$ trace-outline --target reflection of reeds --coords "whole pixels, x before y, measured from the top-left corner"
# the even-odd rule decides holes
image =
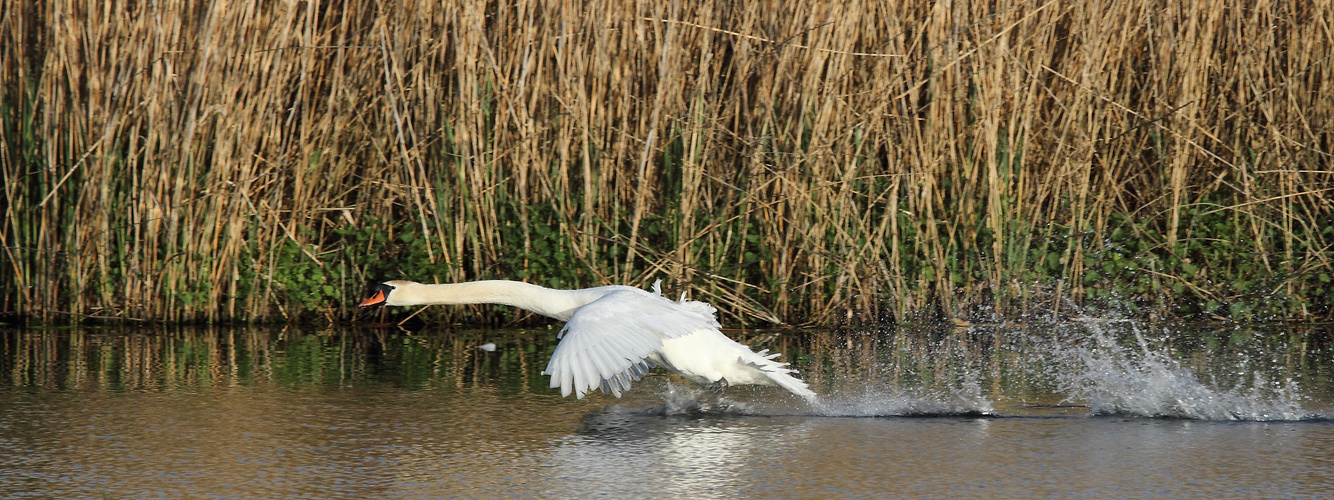
[[[439,282],[506,275],[563,286],[642,282],[661,275],[741,318],[825,323],[849,316],[904,319],[931,308],[956,317],[978,304],[1001,314],[1083,300],[1094,277],[1084,257],[1106,250],[1118,230],[1145,247],[1128,255],[1162,258],[1133,277],[1151,287],[1123,291],[1133,301],[1196,299],[1209,314],[1252,290],[1292,297],[1282,312],[1295,316],[1327,314],[1331,204],[1331,12],[1326,4],[1281,3],[1262,8],[1171,2],[1072,3],[1004,1],[978,4],[781,2],[777,4],[592,2],[577,5],[410,2],[389,8],[371,2],[107,5],[0,0],[0,168],[4,177],[0,313],[178,320],[279,319],[306,312],[342,318],[367,282],[391,276]],[[1223,231],[1248,253],[1207,252]]]
[[[514,382],[523,390],[547,388],[545,380],[540,374],[554,345],[552,335],[511,332],[487,337],[501,346],[496,353],[482,353],[474,348],[480,337],[477,332],[454,332],[441,336],[414,336],[379,330],[309,332],[252,328],[242,329],[201,327],[127,331],[111,330],[4,330],[0,351],[6,371],[0,375],[0,384],[58,389],[158,390],[197,386],[221,387],[274,383],[288,385],[341,385],[370,379],[416,389],[438,383],[455,388],[493,383],[499,376]]]
[[[191,387],[277,386],[339,388],[365,384],[390,384],[407,389],[481,390],[493,394],[533,393],[555,395],[542,371],[557,343],[553,330],[465,330],[436,335],[412,335],[390,330],[332,330],[320,332],[250,328],[182,328],[152,331],[64,330],[0,330],[0,385],[61,390],[122,391],[187,389]],[[960,394],[971,384],[988,397],[1020,400],[1032,396],[1046,402],[1080,368],[1068,366],[1073,348],[1089,348],[1090,326],[1069,324],[1041,328],[903,329],[896,331],[728,331],[730,336],[754,348],[779,352],[817,392],[839,399],[871,393],[947,397]],[[1334,358],[1334,338],[1328,328],[1292,328],[1265,334],[1228,329],[1182,330],[1151,342],[1150,349],[1225,389],[1247,387],[1258,379],[1296,381],[1306,396],[1324,398],[1334,395],[1334,382],[1327,376]],[[1133,357],[1142,355],[1132,327],[1091,327],[1122,344]],[[498,344],[495,352],[483,352],[474,347],[484,341]]]

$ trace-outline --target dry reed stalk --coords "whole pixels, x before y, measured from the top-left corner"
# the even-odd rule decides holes
[[[51,318],[64,314],[187,321],[266,320],[311,314],[342,319],[366,282],[402,275],[435,282],[515,275],[562,287],[645,281],[658,276],[713,300],[734,320],[813,322],[938,316],[990,320],[1081,302],[1098,290],[1099,259],[1123,245],[1111,235],[1131,231],[1151,269],[1128,276],[1182,292],[1128,292],[1139,302],[1239,301],[1245,291],[1209,281],[1208,273],[1285,276],[1262,285],[1289,298],[1294,316],[1330,314],[1316,275],[1330,272],[1331,168],[1330,5],[1279,2],[1240,8],[1228,4],[1003,2],[982,5],[791,2],[773,5],[605,0],[575,5],[541,2],[503,3],[183,4],[99,8],[63,1],[0,0],[0,93],[0,168],[5,180],[0,312]],[[1261,272],[1198,249],[1219,213],[1242,232]]]

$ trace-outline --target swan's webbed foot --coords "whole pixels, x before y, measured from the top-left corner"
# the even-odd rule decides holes
[[[719,380],[714,382],[705,387],[707,390],[717,395],[722,395],[731,384],[724,378],[720,378]]]

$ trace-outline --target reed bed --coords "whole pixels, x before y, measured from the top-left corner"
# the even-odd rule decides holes
[[[0,314],[45,320],[240,321],[346,320],[370,283],[391,277],[440,282],[505,277],[562,287],[665,281],[667,289],[712,301],[731,324],[941,320],[984,321],[1105,314],[1156,318],[1329,320],[1334,251],[1334,88],[1331,2],[1055,2],[631,2],[191,2],[94,4],[53,0],[0,0],[0,167],[4,178]],[[496,317],[485,306],[437,311],[445,321]]]

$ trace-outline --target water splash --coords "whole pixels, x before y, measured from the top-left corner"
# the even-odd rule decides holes
[[[994,415],[991,401],[985,397],[976,377],[968,377],[955,387],[946,389],[891,389],[864,387],[858,392],[851,394],[842,392],[826,395],[811,405],[788,398],[778,401],[742,401],[695,386],[669,383],[657,393],[663,404],[635,410],[635,414],[658,416],[785,415],[804,415],[846,417],[910,417],[987,416]]]
[[[982,394],[981,386],[975,381],[965,381],[956,389],[947,391],[927,390],[888,390],[876,388],[869,388],[856,395],[835,395],[821,401],[817,413],[823,416],[858,417],[914,417],[937,416],[994,416],[992,402]]]
[[[637,414],[643,415],[664,416],[733,415],[742,415],[755,414],[756,411],[752,404],[736,401],[726,396],[697,386],[679,385],[669,381],[664,388],[657,391],[657,396],[662,399],[662,404],[636,410]]]
[[[981,416],[996,417],[1114,415],[1133,417],[1228,421],[1289,421],[1334,419],[1327,407],[1331,385],[1295,356],[1291,341],[1239,328],[1232,332],[1163,330],[1164,339],[1146,338],[1143,323],[1058,324],[1042,328],[973,328],[942,333],[902,332],[889,336],[865,336],[863,342],[841,344],[828,355],[837,361],[838,370],[826,369],[834,377],[818,382],[819,402],[810,406],[771,388],[736,387],[721,394],[690,384],[670,384],[653,392],[656,405],[637,413],[668,416],[791,415],[843,417],[938,417]],[[1317,344],[1308,356],[1326,356],[1329,351]]]
[[[1153,348],[1138,329],[1134,330],[1135,347],[1121,347],[1104,331],[1092,329],[1093,346],[1068,349],[1056,353],[1070,360],[1057,375],[1059,390],[1066,395],[1065,402],[1086,401],[1092,414],[1209,420],[1290,421],[1328,418],[1303,409],[1300,387],[1294,380],[1273,383],[1260,371],[1255,371],[1248,384],[1239,384],[1229,389],[1222,388],[1216,380],[1207,385],[1192,371],[1182,367],[1165,348]],[[1248,366],[1235,366],[1233,370],[1248,371]]]

